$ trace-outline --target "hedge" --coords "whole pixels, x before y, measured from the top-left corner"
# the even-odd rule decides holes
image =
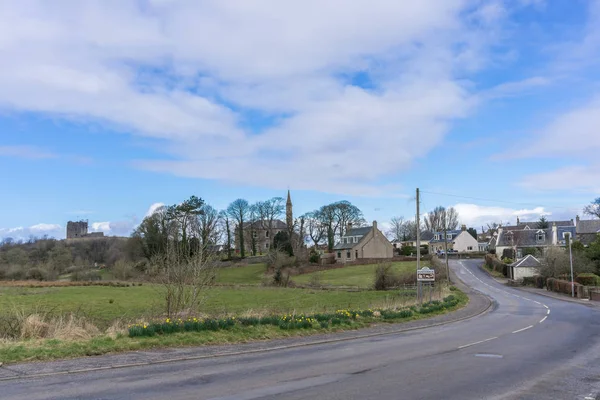
[[[572,294],[571,287],[571,282],[569,281],[552,278],[548,278],[546,281],[547,290],[567,294]],[[575,295],[577,295],[579,289],[582,285],[576,282],[573,284],[575,291]]]
[[[600,276],[597,275],[592,273],[580,273],[575,279],[575,281],[582,285],[587,286],[600,286]]]

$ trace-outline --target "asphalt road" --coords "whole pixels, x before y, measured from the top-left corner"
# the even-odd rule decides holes
[[[280,399],[561,399],[595,399],[600,389],[600,311],[596,308],[535,295],[502,286],[478,269],[479,261],[452,261],[453,270],[466,284],[494,299],[494,310],[480,317],[461,322],[404,333],[305,347],[244,355],[41,378],[29,378],[0,382],[0,399]]]

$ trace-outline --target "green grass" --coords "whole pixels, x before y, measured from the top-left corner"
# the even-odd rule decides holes
[[[0,361],[6,364],[27,361],[38,361],[69,358],[127,351],[133,351],[156,348],[242,343],[250,341],[272,339],[296,336],[306,336],[314,334],[356,329],[370,325],[369,322],[357,321],[351,325],[321,328],[290,330],[285,330],[272,326],[259,326],[245,327],[237,326],[230,330],[211,332],[189,332],[149,337],[142,337],[130,338],[123,335],[113,339],[105,335],[82,341],[68,341],[52,339],[15,342],[0,342]],[[427,318],[464,307],[468,301],[468,297],[459,291],[453,291],[461,302],[452,309],[439,311],[428,314],[416,314],[412,317],[399,320],[385,320],[390,323],[408,321]]]
[[[246,266],[236,266],[224,268],[220,268],[217,272],[217,278],[216,282],[219,284],[260,284],[266,271],[266,264],[261,263],[259,264],[254,264]]]
[[[350,266],[342,268],[329,270],[296,276],[292,278],[294,282],[301,284],[309,284],[315,275],[319,276],[318,280],[321,285],[342,286],[347,286],[363,288],[372,288],[374,284],[375,272],[377,265],[362,265],[358,266]],[[414,272],[416,276],[416,262],[394,262],[392,265],[393,270],[398,273],[409,273]],[[423,262],[423,266],[427,265]]]
[[[147,317],[153,317],[161,314],[163,299],[160,286],[145,285],[132,287],[106,287],[102,286],[30,288],[0,287],[0,312],[16,309],[26,313],[45,312],[55,315],[73,313],[87,317],[101,328],[109,326],[113,320],[120,318],[130,320]],[[284,313],[289,312],[309,312],[330,311],[342,308],[367,308],[371,306],[406,299],[396,291],[387,292],[365,291],[361,292],[331,291],[266,287],[215,287],[206,291],[203,305],[198,312],[211,315],[238,314],[248,311]]]

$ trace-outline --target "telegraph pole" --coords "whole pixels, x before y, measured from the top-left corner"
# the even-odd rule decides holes
[[[572,239],[570,231],[567,235],[567,236],[569,243],[569,252],[570,260],[571,280],[571,287],[572,297],[576,296],[575,295],[574,290],[574,275],[573,268],[572,249],[571,245]]]
[[[416,191],[416,238],[417,250],[416,248],[417,254],[417,270],[419,269],[420,265],[420,210],[420,195],[419,188],[417,188]]]

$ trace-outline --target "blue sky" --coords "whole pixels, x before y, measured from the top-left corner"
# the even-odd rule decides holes
[[[574,218],[600,191],[600,0],[549,1],[539,0],[425,0],[415,3],[382,0],[281,2],[274,0],[246,2],[146,0],[49,2],[32,0],[2,2],[0,10],[0,237],[27,237],[31,234],[62,237],[68,219],[87,218],[95,229],[118,235],[128,235],[155,203],[173,204],[195,194],[219,209],[240,196],[252,202],[282,195],[290,187],[297,215],[344,198],[360,206],[368,220],[389,221],[392,216],[414,216],[414,188],[422,188],[424,212],[438,205],[455,206],[465,224],[481,227],[482,223],[534,219],[548,213],[551,219]]]

